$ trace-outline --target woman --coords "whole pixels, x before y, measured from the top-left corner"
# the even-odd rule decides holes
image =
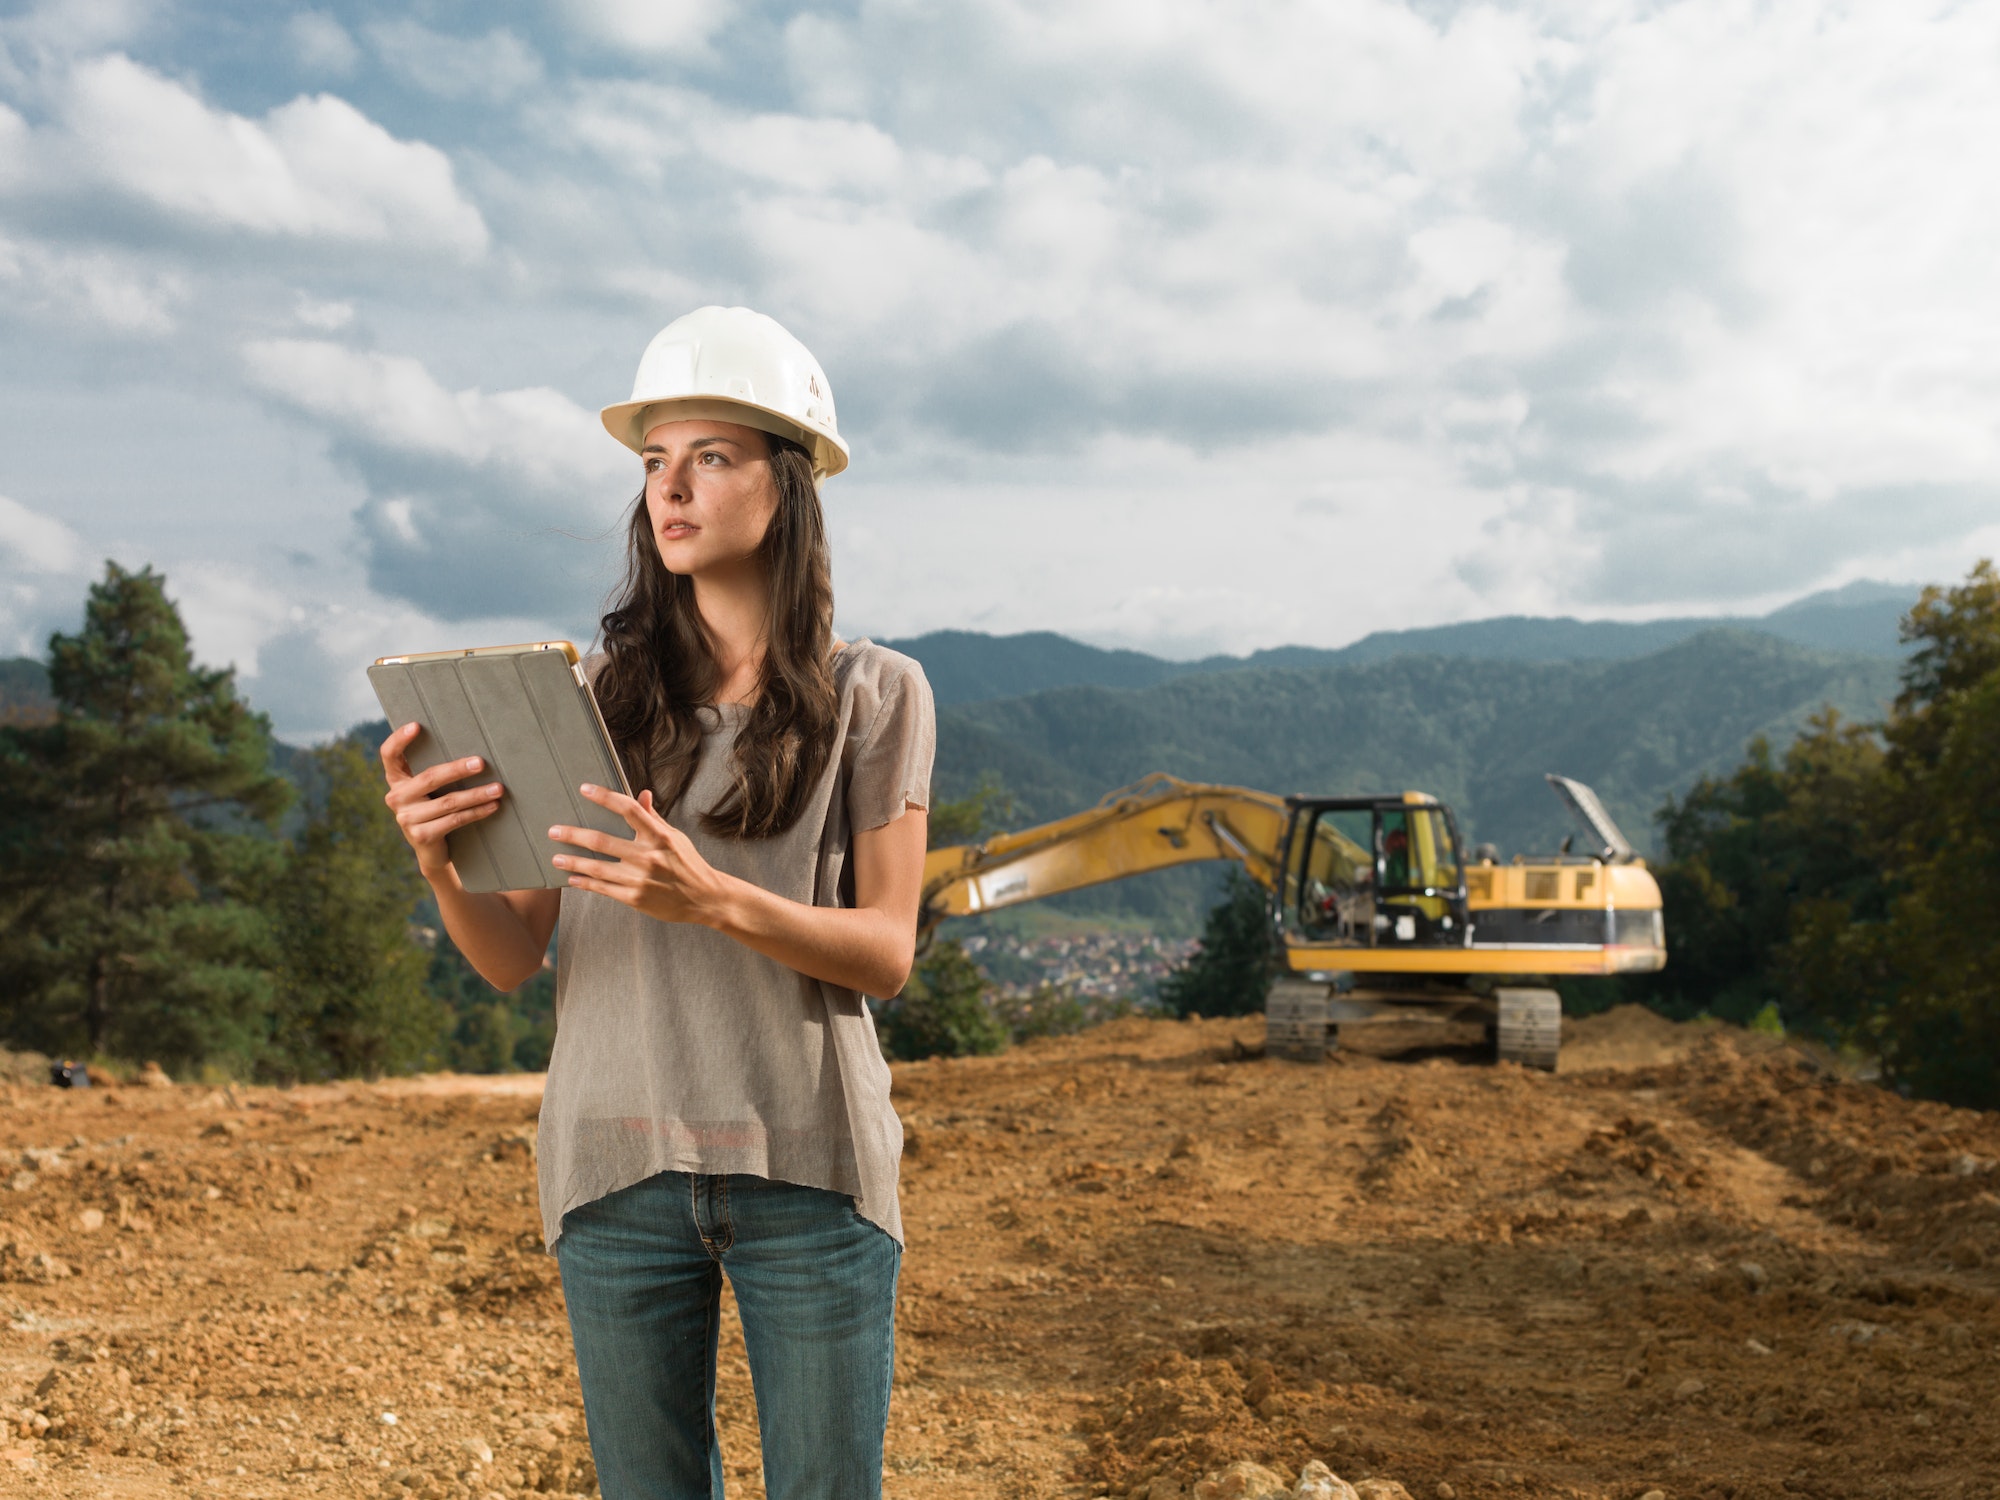
[[[418,727],[403,725],[382,746],[388,797],[460,952],[497,988],[512,989],[537,971],[560,913],[556,1031],[537,1152],[546,1239],[559,1259],[600,1485],[607,1500],[691,1500],[723,1493],[713,1391],[721,1275],[729,1274],[742,1317],[771,1500],[879,1496],[901,1234],[896,1188],[902,1132],[889,1102],[889,1079],[862,996],[897,994],[912,965],[934,732],[930,691],[915,662],[871,644],[834,641],[828,556],[816,483],[846,465],[825,377],[809,353],[772,320],[744,309],[705,308],[669,325],[646,350],[631,401],[604,410],[606,429],[641,455],[646,480],[629,525],[627,575],[591,665],[595,690],[637,798],[591,786],[583,794],[624,818],[630,839],[555,826],[569,888],[476,895],[463,890],[449,860],[445,835],[499,807],[500,786],[446,790],[480,765],[463,761],[411,775],[404,754]]]

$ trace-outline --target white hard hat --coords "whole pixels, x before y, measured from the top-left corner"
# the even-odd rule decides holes
[[[630,401],[604,408],[600,416],[609,434],[637,453],[649,428],[665,421],[702,418],[735,422],[797,441],[811,454],[816,476],[831,477],[848,466],[848,447],[839,436],[829,382],[813,355],[774,319],[743,307],[706,306],[675,320],[654,337],[641,357]]]

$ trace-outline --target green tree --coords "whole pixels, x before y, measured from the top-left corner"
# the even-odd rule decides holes
[[[999,1053],[1010,1043],[1009,1029],[987,998],[984,977],[958,943],[938,942],[919,961],[904,991],[881,1008],[880,1019],[884,1050],[892,1057],[911,1060],[934,1056],[966,1056]]]
[[[1929,586],[1902,625],[1901,639],[1913,649],[1902,674],[1902,688],[1887,730],[1893,764],[1900,774],[1918,779],[1941,761],[1959,705],[2000,670],[2000,574],[1990,559],[1977,563],[1963,584],[1950,589]]]
[[[1006,1049],[1011,1031],[992,1006],[983,974],[957,941],[936,938],[922,953],[903,992],[878,1007],[878,1028],[885,1053],[907,1061],[933,1056],[985,1055]],[[927,827],[928,848],[974,842],[989,830],[994,815],[1004,815],[1006,797],[994,780],[984,777],[968,797],[954,801],[937,801],[930,812]]]
[[[2000,824],[2000,576],[1982,561],[1957,588],[1929,588],[1904,623],[1903,639],[1913,647],[1892,712],[1882,725],[1846,725],[1827,712],[1776,762],[1760,740],[1730,777],[1706,779],[1660,813],[1668,859],[1659,872],[1667,913],[1670,959],[1666,972],[1629,981],[1640,997],[1673,1014],[1703,1009],[1746,1022],[1775,1000],[1783,1026],[1862,1046],[1880,1059],[1887,1078],[1913,1093],[1966,1105],[2000,1107]]]
[[[412,939],[411,916],[427,888],[382,796],[380,768],[351,741],[339,741],[310,753],[313,783],[323,789],[301,835],[292,843],[286,875],[269,900],[277,946],[278,993],[266,1066],[289,1078],[382,1074],[413,1069],[438,1054],[447,1012],[425,984],[432,957]]]
[[[1212,1016],[1245,1015],[1263,1011],[1271,984],[1276,950],[1267,891],[1233,865],[1228,873],[1222,898],[1207,914],[1200,944],[1187,963],[1166,978],[1160,989],[1160,1002],[1171,1014]]]
[[[996,778],[990,775],[983,776],[968,797],[950,801],[938,800],[929,812],[927,828],[927,848],[937,848],[977,842],[999,820],[1011,815],[1011,801]]]
[[[1904,639],[1916,647],[1887,730],[1891,778],[1889,845],[1895,860],[1898,892],[1885,930],[1848,935],[1889,978],[1890,997],[1869,1016],[1864,1032],[1891,1078],[1914,1093],[1972,1107],[2000,1108],[2000,840],[2000,573],[1983,560],[1958,588],[1930,588],[1905,622]]]
[[[427,988],[449,1012],[446,1062],[455,1071],[478,1073],[546,1070],[553,1046],[555,979],[553,966],[546,966],[511,994],[500,994],[472,968],[447,935],[432,927],[437,934],[429,963]],[[436,922],[435,908],[428,908],[423,919]]]
[[[1658,873],[1668,920],[1668,969],[1629,981],[1631,991],[1665,1014],[1684,1017],[1705,1011],[1744,1024],[1775,1000],[1784,1024],[1830,1037],[1849,1027],[1871,1000],[1850,981],[1832,984],[1818,956],[1827,931],[1886,916],[1889,894],[1880,837],[1881,807],[1887,785],[1883,745],[1875,727],[1849,723],[1825,709],[1779,758],[1761,736],[1751,742],[1744,763],[1726,777],[1704,777],[1681,799],[1670,799],[1658,815],[1666,858]]]
[[[270,833],[291,797],[287,784],[271,772],[268,724],[236,695],[232,670],[198,667],[162,576],[107,563],[104,579],[90,590],[82,630],[50,639],[53,722],[0,727],[0,1002],[9,1037],[48,1052],[149,1057],[182,1069],[212,1058],[246,1069],[258,1052],[271,997],[269,933],[258,896],[273,880],[282,852]]]

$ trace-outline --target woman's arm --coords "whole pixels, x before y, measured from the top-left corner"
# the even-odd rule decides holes
[[[441,788],[483,769],[479,758],[446,763],[421,773],[411,773],[405,752],[421,728],[413,722],[393,732],[379,750],[389,788],[385,800],[417,857],[419,869],[434,891],[441,918],[454,944],[483,978],[503,992],[515,989],[539,970],[559,913],[560,891],[542,890],[476,893],[465,891],[449,858],[447,836],[452,830],[491,815],[500,806],[503,790],[499,783],[438,795]]]
[[[558,918],[561,891],[544,889],[478,893],[465,891],[453,867],[447,865],[443,875],[429,877],[443,923],[454,944],[477,972],[498,991],[511,992],[540,971]]]
[[[570,872],[571,886],[607,896],[663,921],[706,925],[803,974],[867,994],[886,998],[901,992],[912,966],[926,842],[927,812],[912,805],[889,824],[854,835],[855,907],[821,908],[785,899],[709,866],[685,835],[656,814],[649,790],[636,799],[589,785],[583,795],[623,817],[635,834],[631,841],[568,825],[550,828],[551,839],[615,857],[615,863],[569,855],[557,855],[554,863]]]

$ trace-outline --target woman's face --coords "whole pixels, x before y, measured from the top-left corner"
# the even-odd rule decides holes
[[[660,423],[647,431],[642,449],[648,516],[663,563],[673,573],[692,577],[738,566],[757,555],[777,509],[778,493],[767,441],[761,430],[706,418]]]

